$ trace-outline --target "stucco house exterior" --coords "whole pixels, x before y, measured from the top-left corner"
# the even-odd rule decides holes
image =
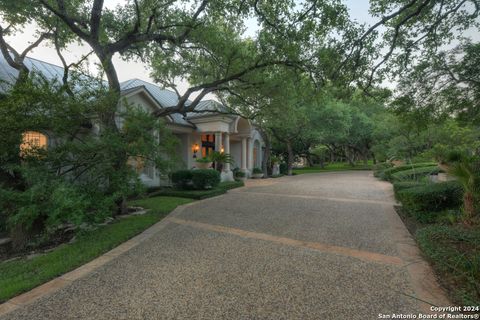
[[[248,120],[237,115],[225,113],[226,108],[218,102],[213,100],[204,100],[195,108],[196,112],[185,115],[173,114],[166,118],[167,126],[179,141],[177,149],[178,157],[182,160],[184,168],[196,168],[195,158],[201,158],[213,150],[230,154],[234,161],[234,165],[226,164],[223,169],[222,180],[233,180],[232,168],[237,167],[249,177],[254,167],[261,167],[264,143],[259,132]],[[175,92],[163,89],[157,85],[138,79],[131,79],[121,83],[122,100],[128,103],[153,112],[159,109],[176,105],[179,98]],[[63,75],[63,68],[37,59],[27,57],[24,64],[30,69],[40,73],[48,79],[56,78],[60,81]],[[159,171],[152,165],[145,165],[136,169],[143,183],[151,187],[170,184],[168,175],[160,175]],[[0,81],[9,82],[16,78],[18,72],[9,66],[2,56],[0,59]],[[24,139],[30,139],[29,143],[35,143],[49,145],[51,140],[47,133],[33,131],[24,134]],[[121,127],[122,119],[116,118],[117,124]]]

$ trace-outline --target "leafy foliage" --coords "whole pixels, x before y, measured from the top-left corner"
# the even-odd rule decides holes
[[[192,180],[193,184],[196,189],[208,189],[215,188],[220,182],[220,174],[218,171],[209,169],[195,169],[197,170],[192,170]]]
[[[459,226],[430,226],[419,230],[416,233],[417,242],[422,250],[432,263],[435,270],[441,275],[439,278],[443,285],[447,287],[452,294],[454,301],[460,305],[478,305],[480,302],[480,290],[479,286],[480,280],[480,234],[478,229],[474,228],[463,228]]]
[[[462,204],[463,187],[456,181],[447,181],[449,182],[432,183],[421,186],[403,189],[397,193],[399,199],[407,210],[414,212],[424,212],[439,211],[450,208],[457,208]]]
[[[418,168],[429,167],[435,166],[435,163],[429,162],[425,163],[414,163],[405,165],[401,165],[385,169],[380,175],[382,179],[390,181],[394,178],[392,176],[396,173],[407,170],[418,169]]]
[[[139,171],[136,166],[127,165],[132,158],[137,163],[153,164],[161,171],[167,171],[175,165],[174,153],[176,140],[158,120],[136,106],[122,102],[117,115],[122,123],[119,133],[101,125],[102,110],[111,95],[92,79],[78,80],[75,85],[83,90],[76,96],[67,95],[63,86],[57,82],[48,81],[33,73],[29,80],[14,86],[0,100],[0,120],[4,125],[0,130],[0,209],[7,215],[9,230],[17,234],[20,246],[24,245],[30,234],[55,231],[57,226],[67,223],[81,224],[98,222],[115,213],[115,208],[121,200],[143,191],[138,177]],[[27,131],[47,132],[49,139],[47,148],[29,148],[21,151],[22,134]],[[118,151],[125,155],[119,166]]]
[[[404,170],[392,174],[391,177],[393,181],[397,181],[420,180],[430,175],[435,175],[442,171],[441,170],[441,169],[436,166],[426,166],[428,167],[412,168],[414,169]]]
[[[193,175],[191,170],[180,170],[173,172],[171,175],[171,180],[173,184],[176,188],[185,189],[186,189],[190,186],[192,179]]]

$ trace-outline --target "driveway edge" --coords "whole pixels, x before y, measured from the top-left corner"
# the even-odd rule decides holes
[[[415,294],[413,298],[417,299],[419,306],[424,313],[433,313],[430,308],[432,306],[448,306],[453,305],[447,295],[445,291],[439,284],[432,268],[428,262],[424,257],[415,240],[408,230],[403,222],[400,218],[392,205],[384,205],[384,211],[386,212],[392,231],[392,236],[396,243],[399,257],[406,263],[403,267],[407,272],[410,279],[410,283]],[[378,184],[383,190],[387,197],[394,200],[392,184],[376,180]]]
[[[84,277],[88,275],[104,265],[150,238],[169,224],[168,218],[178,215],[186,208],[196,203],[211,199],[211,198],[195,201],[177,207],[162,219],[139,234],[135,236],[111,250],[103,254],[89,262],[77,268],[21,294],[10,299],[0,305],[0,317],[21,307],[28,305],[41,298],[49,295],[67,286],[74,281]]]

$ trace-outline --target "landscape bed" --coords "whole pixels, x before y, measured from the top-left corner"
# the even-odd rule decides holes
[[[90,261],[140,233],[163,218],[178,206],[192,202],[192,199],[169,197],[155,197],[133,201],[130,205],[141,206],[149,210],[147,214],[141,215],[134,215],[119,219],[113,223],[88,232],[78,235],[73,243],[65,243],[49,252],[30,257],[26,256],[0,263],[0,303],[74,269]]]
[[[457,180],[435,183],[428,180],[424,173],[431,172],[435,173],[439,169],[433,168],[427,163],[388,168],[388,166],[381,167],[375,172],[375,176],[388,180],[397,180],[393,184],[395,196],[402,206],[396,206],[395,209],[410,232],[417,242],[421,250],[432,266],[440,283],[446,290],[453,302],[459,305],[480,305],[480,230],[474,226],[469,226],[461,222],[463,188]],[[411,175],[413,166],[420,175]]]

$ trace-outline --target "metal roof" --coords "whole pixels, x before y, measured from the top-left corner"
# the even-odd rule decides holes
[[[163,89],[157,85],[138,79],[131,79],[120,83],[120,87],[123,93],[135,88],[144,87],[162,107],[168,107],[175,106],[178,102],[178,97],[176,93],[172,91]],[[53,64],[30,57],[26,57],[24,63],[29,70],[34,70],[45,77],[46,79],[51,81],[55,80],[61,82],[63,77],[63,67],[58,66]],[[0,55],[0,91],[4,92],[8,89],[6,85],[13,83],[18,76],[18,71],[9,65],[2,55]],[[187,114],[187,118],[199,117],[203,115],[213,114],[217,111],[225,111],[226,109],[223,105],[216,101],[212,100],[202,100],[194,110],[205,112],[200,113],[196,112]],[[183,115],[173,113],[171,116],[175,123],[193,126]],[[192,101],[187,101],[187,107]]]

